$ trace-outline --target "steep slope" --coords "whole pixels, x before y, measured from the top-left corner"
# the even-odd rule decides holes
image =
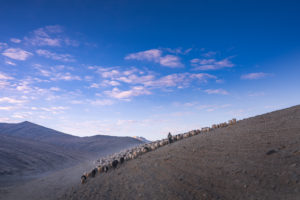
[[[300,105],[274,112],[239,121],[235,125],[210,131],[210,132],[187,138],[145,154],[120,166],[116,169],[100,175],[83,185],[78,184],[78,186],[61,197],[61,199],[231,199],[300,199]]]

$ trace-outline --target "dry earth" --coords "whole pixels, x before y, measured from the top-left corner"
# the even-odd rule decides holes
[[[300,200],[300,105],[290,108],[243,120],[232,126],[217,129],[210,132],[185,139],[145,154],[134,160],[129,161],[106,174],[101,174],[82,185],[78,184],[59,199],[87,200],[92,199],[152,199],[229,199],[268,199],[273,200],[277,199],[294,200]],[[78,183],[80,175],[78,174]]]

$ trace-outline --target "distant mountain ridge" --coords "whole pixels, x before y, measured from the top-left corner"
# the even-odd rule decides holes
[[[95,159],[107,154],[117,152],[123,149],[131,147],[142,143],[142,141],[131,137],[121,137],[101,135],[86,137],[80,137],[67,134],[26,121],[19,123],[0,123],[0,175],[5,175],[9,176],[23,174],[21,175],[34,174],[44,172],[73,164],[86,160]]]
[[[139,136],[133,136],[133,138],[134,138],[141,141],[145,143],[147,143],[152,142],[143,137]]]

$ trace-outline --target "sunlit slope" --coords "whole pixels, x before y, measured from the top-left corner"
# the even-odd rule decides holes
[[[116,169],[99,175],[90,180],[86,184],[80,185],[71,192],[64,195],[61,199],[296,199],[300,199],[300,105],[290,108],[239,121],[235,125],[217,129],[198,135],[184,139],[145,154],[120,166]]]

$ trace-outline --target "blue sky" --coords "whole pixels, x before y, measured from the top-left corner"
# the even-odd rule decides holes
[[[147,1],[12,1],[0,2],[0,122],[20,122],[26,120],[75,135],[84,136],[99,134],[123,136],[143,136],[152,140],[166,137],[167,132],[178,133],[225,121],[234,118],[240,119],[299,104],[300,96],[299,81],[300,69],[300,3],[293,1]]]

